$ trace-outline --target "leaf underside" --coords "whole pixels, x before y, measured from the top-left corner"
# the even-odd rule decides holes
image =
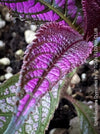
[[[64,24],[66,24],[66,23],[72,26],[74,26],[71,23],[79,25],[83,26],[82,22],[83,23],[82,11],[81,2],[80,3],[78,2],[79,7],[78,5],[77,7],[77,2],[75,2],[75,0],[72,1],[68,0],[37,0],[30,0],[24,1],[22,0],[24,2],[19,2],[12,0],[10,1],[14,1],[10,3],[9,1],[5,2],[7,0],[1,0],[0,3],[7,6],[10,9],[15,12],[14,13],[13,16],[20,16],[20,17],[25,19],[26,20],[31,20],[38,23],[41,22],[43,23],[44,22],[58,21]],[[70,21],[69,19],[71,19],[71,22]]]

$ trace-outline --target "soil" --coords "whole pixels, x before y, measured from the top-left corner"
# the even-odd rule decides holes
[[[25,29],[26,31],[26,27],[24,23],[17,19],[16,18],[16,22],[15,23],[11,22],[7,22],[5,27],[0,30],[0,40],[1,40],[5,43],[5,47],[4,49],[0,51],[0,58],[7,57],[9,58],[11,63],[10,65],[13,69],[13,74],[17,74],[15,73],[19,72],[20,69],[22,64],[22,60],[16,59],[15,54],[16,51],[20,49],[23,49],[21,50],[25,51],[27,44],[25,41],[24,34]],[[6,66],[2,68],[0,68],[0,75],[6,74],[5,73],[5,69],[8,67]],[[12,35],[15,34],[15,37]]]
[[[25,41],[25,39],[24,34],[25,30],[29,28],[29,24],[26,24],[26,23],[19,20],[20,19],[15,19],[14,21],[8,22],[6,20],[6,24],[4,28],[0,29],[0,40],[2,40],[5,44],[5,48],[1,50],[0,51],[0,58],[7,57],[9,58],[11,63],[10,66],[13,70],[13,72],[11,73],[15,74],[19,72],[22,64],[22,59],[16,59],[15,54],[16,51],[20,49],[21,49],[24,51],[25,51],[27,44]],[[80,78],[83,73],[85,73],[87,76],[86,80],[84,81],[81,80],[80,83],[74,85],[74,87],[72,91],[72,95],[76,95],[75,98],[76,99],[81,101],[84,102],[84,101],[88,103],[90,101],[92,101],[94,105],[94,98],[93,98],[95,93],[94,92],[94,74],[93,76],[94,72],[95,74],[93,65],[89,65],[88,63],[84,63],[79,69],[77,73],[78,74]],[[59,105],[55,112],[54,116],[50,123],[47,132],[46,130],[46,134],[49,134],[50,130],[51,130],[54,128],[64,128],[67,130],[70,126],[70,120],[75,117],[77,116],[74,106],[66,99],[62,98],[60,101]],[[0,76],[3,75],[5,75],[7,66],[0,66]],[[99,78],[99,84],[100,82],[100,62],[98,62]],[[68,134],[68,131],[65,132],[61,134]],[[69,106],[68,107],[68,109],[66,109],[65,105]],[[99,107],[100,105],[100,97],[99,99]],[[99,86],[99,92],[100,90],[100,84]],[[4,81],[0,81],[1,83]]]

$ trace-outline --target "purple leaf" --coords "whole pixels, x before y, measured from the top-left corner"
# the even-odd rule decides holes
[[[12,2],[11,3],[8,0],[7,3],[6,2],[1,2],[1,4],[6,5],[8,8],[11,9],[12,11],[14,11],[14,14],[13,14],[14,16],[19,16],[20,15],[22,18],[34,20],[33,21],[40,21],[41,22],[42,21],[42,22],[47,22],[48,20],[50,23],[51,21],[60,21],[63,20],[62,17],[58,15],[56,11],[60,12],[63,15],[65,16],[65,18],[70,16],[71,19],[72,19],[72,22],[74,20],[75,16],[77,16],[76,22],[77,21],[77,24],[81,24],[82,23],[82,16],[77,6],[76,7],[75,0],[72,1],[71,2],[68,0],[68,4],[66,0],[54,0],[53,2],[52,0],[44,0],[44,3],[43,2],[42,0],[40,4],[39,0],[37,1],[37,0],[28,0],[23,2],[20,2],[19,1],[17,3],[13,3]],[[49,7],[46,6],[47,3],[49,5]],[[80,18],[78,18],[78,16],[81,16],[81,19]],[[56,11],[53,10],[54,8]],[[44,3],[46,3],[45,5]],[[4,0],[1,0],[4,1]],[[53,7],[53,9],[52,8]],[[67,11],[67,10],[69,10]],[[66,14],[66,16],[65,15]],[[20,1],[21,1],[21,0]],[[22,0],[23,1],[23,0]],[[51,7],[51,8],[50,7]],[[52,9],[52,10],[51,9]]]
[[[24,2],[10,3],[2,3],[1,1],[1,4],[5,5],[10,9],[12,9],[12,11],[16,12],[24,18],[27,19],[31,19],[33,18],[34,20],[45,21],[55,21],[61,18],[55,13],[39,2],[36,2],[36,0],[29,0]],[[56,0],[55,3],[57,5],[63,7],[65,3],[65,0],[61,0],[63,1],[61,2],[58,0]],[[49,1],[52,5],[51,0],[49,0]]]
[[[34,40],[33,43],[28,46],[25,55],[22,68],[20,73],[19,86],[19,91],[18,96],[20,100],[18,102],[17,112],[16,115],[12,121],[12,129],[9,127],[7,131],[7,134],[14,133],[15,129],[19,129],[20,125],[22,125],[30,112],[39,100],[44,95],[56,85],[61,78],[62,78],[74,68],[78,66],[84,62],[91,52],[93,47],[93,45],[91,42],[87,42],[83,40],[83,36],[82,36],[77,32],[72,29],[68,26],[62,25],[58,23],[48,23],[40,27],[37,33],[37,39]]]
[[[68,14],[71,15],[72,19],[73,18],[75,17],[77,12],[77,8],[75,4],[75,0],[68,0]]]
[[[68,10],[68,14],[71,18],[72,20],[72,18],[75,19],[76,19],[76,24],[80,25],[80,23],[83,28],[83,24],[82,21],[83,23],[83,18],[81,8],[82,10],[81,2],[74,0],[68,0],[67,4],[68,8],[67,6]]]
[[[84,18],[85,24],[84,23],[85,30],[85,34],[84,39],[89,40],[93,40],[94,32],[94,28],[97,28],[98,30],[98,35],[96,36],[100,36],[100,0],[91,0],[93,1],[89,0],[83,0],[82,2],[84,14]]]
[[[5,3],[3,2],[10,3],[14,3],[27,1],[29,0],[0,0],[1,3]]]

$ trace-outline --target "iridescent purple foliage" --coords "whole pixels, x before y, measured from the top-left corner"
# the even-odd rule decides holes
[[[22,16],[24,18],[36,20],[47,22],[45,21],[59,21],[61,19],[59,15],[53,11],[47,8],[49,7],[45,6],[39,2],[38,2],[35,0],[26,0],[28,1],[23,0],[19,0],[19,1],[23,1],[24,2],[19,2],[17,3],[13,2],[11,3],[1,2],[1,4],[6,5],[10,9],[15,12],[16,12]],[[63,13],[68,7],[68,11],[67,16],[69,16],[74,19],[77,14],[77,18],[76,20],[77,24],[81,24],[83,19],[82,16],[80,12],[78,12],[78,9],[75,3],[75,0],[68,0],[67,3],[67,7],[66,4],[66,0],[57,0],[53,1],[49,0],[44,0],[47,2],[51,4],[56,8],[57,8],[58,11],[60,7],[60,12],[62,9]],[[10,0],[13,1],[17,1],[15,0]],[[0,0],[3,1],[5,0]]]
[[[36,39],[29,45],[28,46],[26,50],[22,68],[20,72],[19,84],[18,89],[18,97],[19,97],[17,109],[16,114],[12,120],[12,121],[9,127],[5,133],[6,134],[13,134],[24,122],[30,112],[37,103],[42,96],[44,95],[56,85],[61,78],[62,78],[73,69],[83,63],[92,51],[93,46],[93,42],[87,42],[93,35],[93,28],[97,27],[99,31],[99,24],[98,26],[100,15],[99,16],[100,6],[100,1],[94,0],[92,2],[89,0],[83,0],[83,4],[85,27],[85,35],[84,37],[70,27],[60,23],[53,22],[42,25],[38,31],[37,32]],[[14,11],[16,11],[21,14],[26,16],[26,18],[29,17],[29,12],[31,16],[32,17],[37,20],[54,21],[59,20],[60,16],[55,13],[51,10],[48,11],[48,8],[39,2],[35,2],[35,0],[27,0],[29,1],[14,3],[3,3]],[[75,5],[75,0],[68,0],[68,13],[73,19],[77,13],[77,8]],[[63,9],[65,5],[66,0],[55,0],[54,6],[57,8],[59,7]],[[81,23],[82,19],[81,16],[78,12],[78,19]],[[93,7],[94,5],[96,8],[95,10]],[[93,14],[93,19],[91,14]],[[92,8],[94,9],[92,12]],[[97,12],[97,16],[96,18],[96,14]]]
[[[73,69],[83,63],[92,51],[93,45],[91,42],[87,42],[83,40],[83,36],[69,27],[70,26],[65,26],[62,24],[57,23],[53,22],[55,23],[49,23],[42,26],[40,28],[37,32],[37,39],[36,39],[28,46],[26,50],[22,68],[20,74],[19,84],[18,89],[19,87],[19,91],[18,95],[20,99],[19,102],[16,115],[13,120],[12,124],[14,128],[13,129],[13,130],[9,128],[6,133],[13,133],[14,130],[19,128],[27,117],[29,113],[43,95],[45,95],[48,91],[52,89],[54,85],[56,85],[59,80],[64,77],[65,74],[69,73]],[[15,122],[15,127],[14,125]]]

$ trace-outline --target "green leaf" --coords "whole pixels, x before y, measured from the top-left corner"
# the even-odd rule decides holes
[[[94,123],[94,119],[92,118],[94,118],[94,114],[93,110],[92,110],[86,105],[80,102],[76,102],[78,103],[74,103],[75,109],[76,107],[77,112],[80,122],[80,126],[81,134],[97,134],[93,124]]]
[[[16,83],[17,84],[19,76],[19,74],[18,74],[16,75],[15,75],[8,80],[6,82],[1,85],[0,86],[0,134],[4,134],[3,133],[6,129],[8,125],[10,122],[12,115],[14,111],[14,106],[16,98],[15,92],[16,92],[17,87]]]
[[[53,89],[53,90],[48,92],[41,100],[38,105],[36,105],[35,109],[33,111],[29,116],[27,120],[25,122],[23,126],[17,132],[16,130],[16,134],[31,134],[29,133],[36,134],[44,134],[45,132],[45,130],[49,123],[58,104],[59,100],[59,98],[60,90],[63,84],[60,87],[58,83]],[[12,115],[13,115],[16,98],[18,79],[19,77],[19,73],[11,78],[3,84],[0,87],[0,134],[3,134],[11,120]],[[60,82],[61,84],[61,81]]]

